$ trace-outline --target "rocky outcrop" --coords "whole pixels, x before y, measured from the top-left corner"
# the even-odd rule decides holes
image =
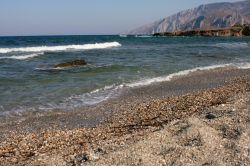
[[[181,31],[171,32],[157,33],[152,36],[235,36],[239,37],[244,36],[250,36],[250,25],[245,25],[243,26],[236,26],[229,28],[219,29],[201,30],[197,30]]]
[[[187,31],[191,30],[202,29],[206,30],[231,27],[237,24],[250,24],[250,0],[238,2],[232,3],[216,3],[212,4],[202,5],[196,8],[183,11],[155,22],[151,24],[143,26],[129,32],[129,34],[152,34],[166,32]]]
[[[250,36],[250,25],[248,26],[246,26],[242,29],[241,34],[245,36]]]
[[[62,63],[55,65],[54,64],[54,68],[60,68],[71,67],[78,66],[82,66],[87,64],[85,60],[75,60],[73,61]]]

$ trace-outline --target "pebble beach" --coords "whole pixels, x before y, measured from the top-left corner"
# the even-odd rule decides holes
[[[225,0],[221,2],[213,0],[203,1],[188,1],[180,3],[176,1],[163,1],[159,4],[152,1],[73,1],[44,1],[15,3],[12,1],[0,2],[0,69],[0,166],[250,166],[250,11],[250,0]]]
[[[0,152],[0,165],[250,165],[249,143],[250,129],[250,112],[250,69],[218,69],[204,72],[198,71],[187,76],[176,78],[169,82],[164,82],[146,87],[125,92],[119,97],[92,107],[86,107],[70,112],[57,112],[42,114],[24,115],[18,118],[11,117],[3,119],[0,128],[1,135]]]

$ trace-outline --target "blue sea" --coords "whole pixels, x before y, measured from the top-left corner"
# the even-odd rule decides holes
[[[184,75],[197,70],[207,70],[220,67],[250,68],[250,38],[222,37],[162,37],[140,36],[123,36],[115,35],[113,36],[64,36],[0,37],[0,115],[28,111],[46,111],[55,109],[70,110],[84,106],[93,105],[109,99],[118,95],[125,88],[130,88],[147,85],[170,80],[175,76]],[[85,66],[62,68],[53,68],[57,64],[71,61],[83,58],[88,64]]]

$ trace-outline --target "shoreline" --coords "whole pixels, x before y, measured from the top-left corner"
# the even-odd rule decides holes
[[[13,131],[23,134],[32,132],[33,131],[39,131],[52,128],[71,129],[82,127],[94,127],[99,124],[105,122],[105,120],[114,114],[123,112],[130,108],[142,103],[157,99],[163,99],[169,97],[177,96],[217,87],[222,86],[228,81],[237,77],[250,75],[250,69],[242,69],[227,67],[223,67],[207,70],[196,70],[186,75],[174,76],[170,81],[166,81],[155,83],[149,85],[123,89],[120,94],[98,104],[90,106],[84,106],[71,111],[58,110],[54,110],[43,112],[23,112],[23,114],[15,116],[0,116],[0,140],[4,140],[6,136]]]
[[[0,118],[4,116],[10,116],[21,115],[26,112],[48,112],[56,110],[65,110],[69,111],[83,107],[90,107],[114,98],[120,95],[120,92],[126,91],[123,89],[129,89],[127,88],[136,89],[146,87],[160,83],[170,82],[176,78],[185,77],[196,73],[216,70],[219,69],[250,69],[250,63],[246,62],[239,62],[237,63],[233,63],[215,64],[195,67],[193,68],[185,69],[172,72],[158,76],[146,78],[125,82],[118,84],[114,83],[110,85],[108,84],[102,87],[78,94],[74,94],[68,95],[57,105],[55,103],[50,105],[56,105],[54,106],[47,106],[42,103],[37,105],[23,106],[20,104],[13,105],[13,109],[5,110],[3,106],[0,112]],[[64,71],[70,70],[74,68],[59,68],[54,70]],[[83,101],[78,103],[73,101],[77,101],[78,100],[83,100]],[[67,104],[67,100],[72,101]],[[53,70],[53,68],[48,68],[49,70]],[[47,70],[42,68],[41,68],[41,70]],[[83,66],[84,69],[87,66]],[[83,98],[88,101],[84,101]],[[82,96],[89,96],[85,97]],[[91,64],[88,65],[91,66]]]
[[[250,69],[221,69],[209,71],[198,71],[188,76],[177,78],[169,82],[165,82],[148,86],[143,88],[134,89],[126,92],[121,96],[123,100],[119,97],[111,101],[105,102],[88,110],[78,110],[70,112],[49,114],[45,116],[30,117],[18,123],[0,125],[1,134],[6,136],[0,145],[0,162],[8,164],[25,164],[29,163],[38,164],[43,162],[47,165],[52,165],[56,162],[61,165],[65,165],[66,162],[84,162],[85,158],[88,163],[93,165],[97,162],[105,161],[105,156],[107,156],[114,151],[121,151],[122,147],[131,145],[126,141],[131,141],[135,143],[151,134],[162,130],[174,121],[189,118],[196,114],[201,114],[214,107],[224,105],[231,101],[237,102],[233,98],[238,95],[244,96],[242,100],[247,99],[249,93]],[[230,83],[230,80],[237,76],[243,77]],[[97,123],[87,126],[93,119]],[[18,126],[17,130],[24,130],[23,132],[17,133],[14,132]],[[246,115],[249,116],[249,107],[247,107]],[[249,122],[244,122],[244,125],[249,125]],[[103,155],[104,159],[99,160]],[[108,142],[109,146],[105,147]],[[169,89],[173,89],[172,93]],[[12,134],[5,134],[9,132]],[[48,164],[53,161],[54,163]]]

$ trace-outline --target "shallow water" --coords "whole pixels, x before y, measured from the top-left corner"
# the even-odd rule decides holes
[[[114,36],[51,36],[47,37],[0,37],[0,113],[32,110],[71,109],[85,105],[95,104],[105,100],[119,93],[119,91],[125,87],[131,87],[148,85],[153,83],[171,80],[175,75],[187,75],[190,71],[203,70],[208,70],[212,68],[227,66],[246,68],[250,68],[250,38],[241,38],[227,37],[223,38],[217,37],[212,38],[202,37],[140,37],[130,36],[126,37]],[[53,65],[63,62],[71,61],[77,59],[84,59],[88,62],[87,66],[71,68],[54,69]]]

